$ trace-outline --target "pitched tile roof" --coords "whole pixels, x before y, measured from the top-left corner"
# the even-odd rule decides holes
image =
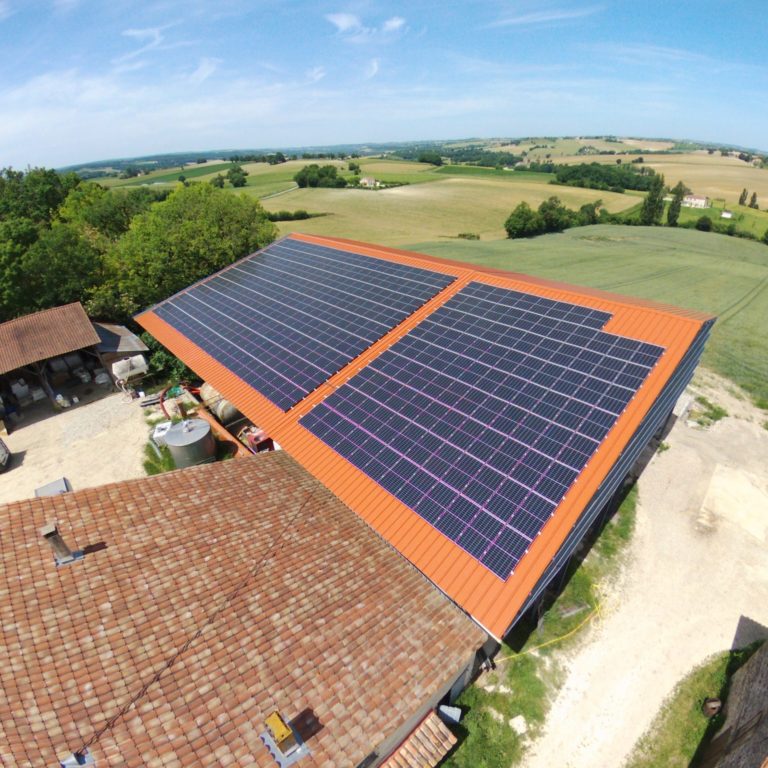
[[[442,760],[456,743],[457,739],[444,723],[440,719],[435,712],[431,711],[419,725],[395,752],[383,764],[382,768],[433,768]]]
[[[704,313],[466,263],[337,238],[292,233],[291,239],[454,275],[456,280],[285,413],[212,355],[150,309],[136,317],[139,323],[249,418],[253,420],[465,610],[498,638],[509,628],[581,516],[676,372],[696,339],[713,318]],[[664,353],[580,475],[518,565],[513,576],[504,581],[300,424],[301,418],[473,281],[604,311],[612,316],[602,330],[664,347]]]
[[[72,352],[99,343],[99,337],[80,303],[76,302],[21,317],[0,324],[0,375],[29,364]]]
[[[18,766],[47,766],[88,745],[99,766],[274,766],[259,737],[267,713],[277,708],[288,720],[312,712],[320,729],[308,742],[312,756],[302,759],[301,766],[355,765],[456,676],[486,636],[421,575],[283,451],[45,498],[25,500],[0,508],[0,624],[4,629],[0,645],[0,740],[3,757]],[[84,560],[58,568],[38,529],[54,519],[69,546],[86,549]]]

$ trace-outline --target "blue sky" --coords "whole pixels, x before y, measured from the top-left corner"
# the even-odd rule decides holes
[[[378,2],[363,0],[0,0],[0,166],[58,166],[106,158],[214,148],[276,147],[360,142],[502,136],[606,134],[693,138],[768,149],[768,62],[765,55],[764,0],[700,0],[696,3],[665,0],[526,0]]]

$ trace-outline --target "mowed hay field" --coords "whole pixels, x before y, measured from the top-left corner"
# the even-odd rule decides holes
[[[704,364],[742,386],[755,397],[768,405],[768,336],[765,327],[768,316],[768,246],[712,233],[664,228],[610,226],[604,225],[572,229],[560,234],[546,235],[531,240],[423,242],[409,246],[412,250],[658,301],[709,312],[719,316],[704,355]]]
[[[420,240],[435,240],[441,238],[455,238],[459,233],[474,232],[484,239],[505,238],[504,222],[514,207],[524,200],[534,207],[552,195],[558,196],[566,206],[575,208],[599,198],[610,211],[620,211],[637,204],[641,198],[628,194],[620,194],[546,184],[547,179],[526,179],[440,176],[437,181],[381,190],[343,189],[298,189],[261,201],[268,211],[304,209],[311,213],[324,213],[328,215],[306,220],[282,222],[278,225],[282,234],[297,232],[344,237],[395,246]]]
[[[768,170],[755,167],[734,157],[723,157],[717,152],[710,156],[706,151],[679,154],[661,155],[644,155],[644,165],[652,168],[665,176],[666,183],[671,186],[682,180],[695,194],[704,195],[714,199],[724,199],[729,206],[735,205],[743,188],[757,193],[759,208],[768,208]],[[558,158],[557,163],[572,164],[593,162],[615,164],[617,157],[600,155],[598,156],[574,156]],[[633,156],[624,156],[620,158],[624,164],[631,162]]]

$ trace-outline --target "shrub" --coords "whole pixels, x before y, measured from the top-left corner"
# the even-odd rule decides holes
[[[696,221],[695,228],[698,230],[708,232],[712,230],[712,222],[710,218],[706,216],[702,216]]]

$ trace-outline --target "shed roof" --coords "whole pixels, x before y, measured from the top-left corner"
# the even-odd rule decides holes
[[[80,303],[76,302],[21,317],[0,324],[0,374],[9,372],[27,365],[98,344],[99,337]]]
[[[140,324],[268,433],[436,584],[496,637],[502,637],[554,558],[566,538],[677,369],[704,325],[712,319],[708,314],[667,305],[430,256],[341,239],[295,234],[288,238],[453,275],[457,279],[285,413],[151,309],[136,317]],[[605,311],[611,315],[603,330],[663,347],[665,351],[591,459],[521,561],[512,577],[503,581],[301,425],[298,420],[401,338],[473,281]]]
[[[45,498],[22,501],[0,508],[0,583],[0,621],[4,629],[0,646],[0,738],[5,756],[18,766],[49,766],[87,745],[99,766],[274,766],[259,737],[266,715],[276,708],[287,718],[316,721],[305,766],[356,765],[454,679],[486,636],[325,488],[282,451]],[[50,548],[39,536],[39,527],[55,519],[67,543],[86,550],[83,561],[56,568]]]
[[[457,738],[441,720],[435,712],[431,711],[396,751],[383,763],[383,768],[434,768],[447,754],[457,742]]]
[[[124,354],[148,352],[148,348],[138,336],[122,325],[99,322],[92,322],[100,341],[97,347],[99,352]]]

